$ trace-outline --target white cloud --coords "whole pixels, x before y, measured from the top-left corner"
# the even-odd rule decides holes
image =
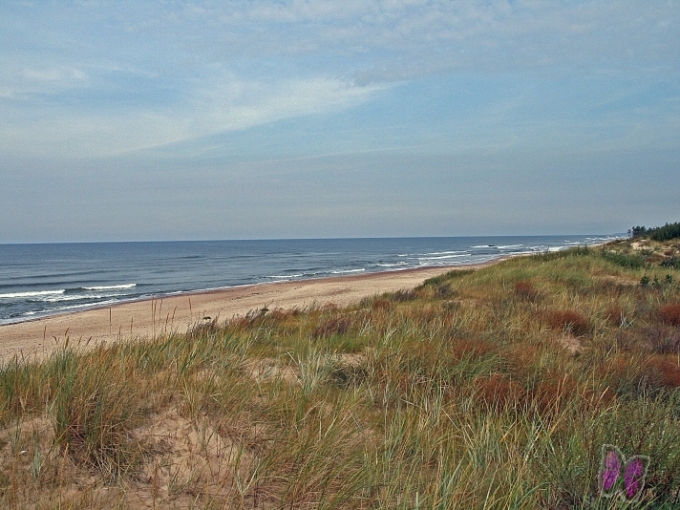
[[[0,97],[11,99],[25,100],[35,95],[54,95],[68,90],[85,88],[90,86],[90,79],[87,73],[78,67],[63,65],[50,65],[39,63],[34,63],[27,65],[20,63],[15,60],[6,58],[0,58],[2,65],[0,72]]]
[[[384,87],[375,86],[359,87],[339,80],[322,78],[294,79],[272,82],[243,81],[234,76],[220,74],[210,81],[170,108],[152,110],[148,108],[131,109],[122,113],[110,113],[66,112],[60,108],[45,109],[39,119],[22,119],[21,113],[12,108],[0,109],[5,121],[0,128],[0,150],[5,154],[51,154],[66,157],[82,157],[105,156],[194,139],[222,132],[243,129],[287,118],[337,111],[360,104]]]
[[[336,111],[357,105],[367,100],[375,93],[386,88],[382,86],[371,86],[359,87],[340,80],[318,77],[293,79],[269,82],[242,81],[233,76],[228,78],[215,80],[211,88],[199,90],[191,102],[191,110],[197,114],[191,115],[197,123],[191,130],[213,132],[241,129],[286,118]]]

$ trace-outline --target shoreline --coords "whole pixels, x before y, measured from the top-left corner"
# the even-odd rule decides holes
[[[262,308],[301,309],[329,304],[344,306],[357,302],[364,298],[418,286],[429,278],[456,270],[477,269],[501,262],[507,257],[476,264],[426,267],[300,280],[245,285],[140,299],[42,317],[20,322],[0,325],[0,363],[8,361],[15,357],[32,361],[43,359],[66,345],[79,349],[91,349],[99,345],[111,345],[119,342],[149,339],[161,335],[184,334],[207,317],[223,322]]]
[[[49,313],[34,317],[20,319],[14,322],[0,323],[0,328],[36,322],[103,309],[115,308],[120,306],[144,302],[157,301],[175,298],[190,297],[194,295],[203,295],[221,293],[229,291],[253,287],[289,284],[304,284],[308,282],[334,281],[338,279],[364,278],[379,275],[389,276],[394,274],[436,270],[440,269],[446,272],[458,269],[476,269],[518,256],[523,256],[524,254],[508,256],[483,262],[476,262],[467,264],[440,266],[431,266],[413,267],[374,272],[365,272],[332,276],[327,276],[253,283],[211,288],[172,292],[155,295],[134,297],[107,304],[100,304],[86,305],[78,309]],[[0,343],[2,338],[0,333]]]
[[[482,262],[458,265],[432,266],[268,283],[259,283],[205,290],[190,291],[156,297],[134,299],[105,306],[99,306],[0,325],[0,364],[16,357],[28,360],[44,359],[66,345],[85,350],[101,345],[154,338],[160,335],[183,334],[207,318],[222,322],[243,316],[252,311],[266,307],[270,309],[302,309],[330,304],[345,306],[358,302],[364,298],[416,287],[428,279],[451,271],[477,269],[494,265],[512,258],[533,255],[533,252],[503,256]],[[588,247],[597,247],[608,243],[599,243]]]

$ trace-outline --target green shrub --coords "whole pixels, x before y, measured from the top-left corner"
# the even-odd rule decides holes
[[[603,249],[601,252],[601,257],[610,262],[619,266],[632,269],[638,269],[646,266],[645,258],[641,255],[637,254],[625,254],[618,252],[609,251]]]
[[[660,264],[661,267],[665,267],[669,268],[680,269],[680,258],[676,257],[672,257],[670,258],[662,261]]]
[[[653,240],[660,241],[664,241],[671,240],[676,238],[680,238],[680,222],[671,224],[667,223],[662,227],[659,227],[649,230],[650,236]]]

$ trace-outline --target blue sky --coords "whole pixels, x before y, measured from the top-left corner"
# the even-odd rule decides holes
[[[680,1],[459,1],[455,0],[177,1],[1,1],[0,10],[0,243],[134,240],[567,234],[620,233],[637,224],[653,226],[680,218]]]

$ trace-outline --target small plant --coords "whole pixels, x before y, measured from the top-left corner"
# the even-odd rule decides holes
[[[391,302],[389,300],[385,299],[376,299],[372,304],[371,308],[376,311],[378,311],[389,312],[392,306]]]
[[[418,294],[413,290],[405,290],[403,289],[396,292],[391,295],[391,299],[396,302],[402,303],[416,300],[418,298]]]
[[[601,257],[606,260],[621,267],[635,269],[645,267],[647,264],[645,257],[639,254],[626,254],[606,249],[601,250]]]
[[[673,256],[662,261],[660,264],[661,267],[669,268],[680,269],[680,258],[675,256]]]
[[[131,435],[132,429],[143,420],[144,408],[133,404],[136,395],[123,375],[122,367],[116,363],[98,365],[96,356],[78,357],[67,351],[55,358],[56,379],[59,385],[50,406],[57,445],[78,463],[98,470],[106,477],[115,477],[130,470],[139,459],[140,451]]]
[[[450,284],[446,283],[442,283],[435,287],[435,296],[439,299],[445,299],[451,297],[455,293]]]
[[[540,294],[530,281],[519,281],[514,284],[513,289],[515,295],[521,299],[528,301],[533,302],[537,301],[540,296]]]
[[[617,305],[612,305],[606,309],[604,316],[605,319],[612,325],[619,328],[626,328],[632,326],[632,321],[627,318],[624,309]]]
[[[563,330],[576,336],[583,336],[590,332],[590,324],[587,318],[580,313],[572,310],[557,310],[552,312],[548,316],[548,324],[554,329]]]
[[[670,327],[658,324],[644,327],[636,331],[636,337],[642,339],[647,339],[651,348],[654,353],[662,355],[675,354],[680,354],[680,331],[673,327]]]
[[[316,339],[324,337],[329,337],[335,335],[341,335],[347,332],[350,328],[351,324],[351,320],[346,317],[336,317],[328,320],[317,327],[312,334],[312,337]]]
[[[647,379],[647,383],[655,387],[675,388],[680,387],[680,368],[677,363],[663,359],[654,357],[648,360],[644,368],[644,373]]]
[[[673,304],[668,304],[663,306],[659,309],[658,314],[662,321],[668,324],[675,326],[680,326],[680,303]]]
[[[523,387],[516,382],[501,374],[496,373],[488,376],[480,377],[474,381],[475,397],[489,409],[500,410],[510,407],[522,406],[526,397],[526,392]]]

